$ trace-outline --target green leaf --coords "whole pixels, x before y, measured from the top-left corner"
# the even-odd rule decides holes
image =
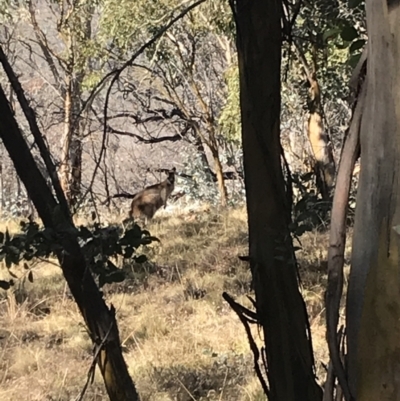
[[[366,42],[364,39],[359,39],[355,41],[354,41],[351,45],[349,49],[350,53],[353,53],[359,50],[364,47],[364,46]]]
[[[8,290],[11,286],[12,284],[13,286],[13,282],[11,281],[0,280],[0,288],[6,290]]]
[[[5,263],[7,268],[10,268],[12,264],[12,259],[10,254],[6,254],[5,259]]]
[[[342,31],[340,35],[343,41],[347,41],[351,42],[352,41],[358,37],[358,33],[356,29],[353,27],[349,26],[345,26]]]
[[[134,248],[133,248],[129,246],[125,248],[124,254],[124,258],[131,258],[134,252]]]
[[[148,260],[146,256],[144,255],[140,255],[136,257],[135,258],[135,262],[141,264],[139,263],[143,263],[147,261]]]
[[[349,8],[355,8],[361,4],[363,0],[349,0],[348,2]]]
[[[125,273],[123,270],[119,269],[118,270],[108,274],[103,275],[103,273],[99,278],[99,284],[101,288],[104,284],[118,283],[124,281],[125,277]]]
[[[324,42],[328,40],[329,39],[333,39],[337,37],[341,32],[342,31],[341,28],[337,27],[335,28],[329,29],[323,33],[323,40]]]
[[[5,241],[6,243],[10,242],[10,235],[7,227],[5,234]]]
[[[301,236],[306,232],[308,232],[312,231],[312,226],[311,226],[307,224],[303,224],[298,227],[295,233],[296,235],[300,237]]]
[[[357,53],[359,54],[355,54],[350,57],[347,63],[353,68],[355,68],[359,61],[361,57],[361,53]]]

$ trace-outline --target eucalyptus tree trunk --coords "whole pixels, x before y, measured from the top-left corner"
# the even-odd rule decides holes
[[[361,149],[361,164],[354,231],[350,278],[348,291],[346,316],[348,343],[348,378],[352,395],[357,401],[374,400],[400,400],[400,314],[399,243],[400,237],[396,230],[400,224],[400,200],[399,171],[400,149],[400,6],[398,1],[374,0],[366,0],[366,7],[368,34],[368,51],[365,106],[361,121],[360,137]]]
[[[72,73],[67,77],[67,81],[64,100],[64,134],[62,140],[60,175],[60,181],[69,205],[74,206],[79,198],[81,191],[82,163],[82,145],[80,129],[81,125],[77,117],[80,109],[81,101],[81,93],[80,86],[82,80],[72,79]],[[81,74],[78,75],[83,78]]]
[[[228,197],[223,170],[217,145],[216,147],[215,147],[211,149],[214,161],[214,164],[220,197],[220,203],[222,207],[228,206],[227,205],[228,201]]]
[[[256,314],[264,334],[269,387],[268,396],[269,401],[318,401],[322,399],[322,391],[315,381],[314,363],[307,312],[298,285],[296,265],[292,241],[289,231],[291,201],[285,190],[285,184],[281,166],[280,120],[281,25],[282,4],[280,0],[237,0],[232,6],[236,17],[240,86],[240,101],[242,124],[242,135],[249,232],[249,257],[256,297]]]

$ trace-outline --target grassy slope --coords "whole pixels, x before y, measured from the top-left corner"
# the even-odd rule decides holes
[[[237,255],[246,254],[246,217],[244,209],[225,212],[204,211],[188,216],[178,215],[157,217],[149,228],[162,242],[146,250],[153,263],[133,269],[129,279],[122,284],[109,286],[105,290],[106,301],[115,306],[127,363],[144,401],[180,401],[203,400],[255,401],[264,399],[254,376],[252,360],[244,330],[236,317],[220,296],[224,290],[249,307],[248,301],[250,274],[245,263],[239,261]],[[35,267],[33,284],[26,282],[12,294],[0,294],[0,401],[19,399],[28,401],[39,400],[74,400],[85,383],[87,371],[91,361],[91,346],[80,316],[57,266],[42,261]],[[309,311],[318,372],[323,373],[321,362],[327,362],[324,327],[323,294],[326,278],[324,262],[326,258],[327,236],[319,234],[307,234],[302,238],[303,250],[298,253],[303,281],[303,291]],[[89,388],[85,400],[106,400],[101,379],[97,373],[93,385]]]

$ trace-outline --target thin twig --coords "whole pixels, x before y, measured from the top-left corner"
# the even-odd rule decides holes
[[[76,399],[76,401],[82,401],[85,394],[89,385],[93,382],[95,370],[96,365],[98,357],[110,334],[114,323],[112,322],[107,332],[101,342],[96,348],[95,354],[93,355],[92,362],[89,368],[87,376],[87,379],[84,386],[79,395]]]
[[[258,322],[257,314],[248,310],[248,309],[239,304],[228,294],[225,292],[221,295],[234,311],[237,315],[241,321],[245,329],[248,339],[251,351],[253,352],[254,360],[254,367],[258,378],[262,386],[264,392],[269,400],[270,395],[270,391],[268,386],[263,376],[258,362],[260,357],[260,352],[255,342],[253,337],[249,326],[249,322],[252,323]],[[255,316],[255,321],[251,321],[246,315]],[[267,369],[267,365],[263,360],[266,371]]]

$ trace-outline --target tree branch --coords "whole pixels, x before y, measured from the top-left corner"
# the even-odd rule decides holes
[[[339,311],[343,288],[343,275],[344,253],[346,238],[346,220],[347,206],[353,170],[360,151],[359,134],[362,115],[364,110],[366,91],[366,84],[364,80],[354,111],[353,118],[344,144],[338,171],[332,207],[331,216],[330,242],[328,250],[328,284],[326,294],[326,307],[327,337],[330,356],[335,374],[343,391],[346,401],[353,400],[351,395],[346,375],[340,356],[340,352],[337,334],[337,328],[339,320]]]
[[[58,200],[66,217],[69,215],[69,208],[57,174],[56,168],[52,160],[48,149],[44,141],[36,120],[36,117],[34,112],[30,106],[19,81],[12,69],[5,55],[1,46],[0,47],[0,61],[17,97],[29,125],[31,131],[47,169]]]
[[[140,142],[146,144],[151,144],[165,142],[167,141],[174,142],[184,139],[183,138],[182,134],[178,134],[171,136],[152,137],[148,139],[142,137],[142,136],[129,132],[125,131],[121,131],[113,128],[108,125],[107,128],[108,132],[118,135],[123,136],[128,136],[134,138]]]
[[[52,51],[47,41],[46,36],[41,29],[36,19],[35,12],[33,5],[31,0],[28,3],[28,8],[31,18],[33,29],[38,42],[38,44],[42,51],[43,56],[47,63],[54,78],[56,84],[63,97],[65,94],[65,88],[62,84],[61,78],[54,61],[53,56],[61,63],[65,63],[62,59],[54,53]]]

